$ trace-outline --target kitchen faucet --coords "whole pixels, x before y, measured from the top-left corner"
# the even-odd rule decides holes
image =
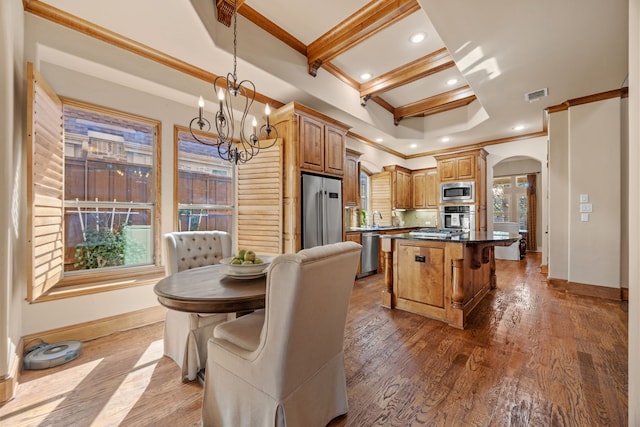
[[[376,210],[374,210],[372,216],[372,225],[373,227],[377,227],[379,225],[375,223],[376,214],[378,215],[380,220],[384,219],[383,218],[380,212]]]

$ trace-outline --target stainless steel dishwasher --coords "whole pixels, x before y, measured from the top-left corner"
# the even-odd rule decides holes
[[[361,270],[358,277],[361,277],[376,273],[378,268],[379,241],[380,237],[379,232],[363,232],[362,235]]]

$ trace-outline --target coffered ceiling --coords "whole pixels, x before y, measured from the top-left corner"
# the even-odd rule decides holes
[[[498,0],[327,0],[320,2],[305,0],[238,0],[238,74],[255,82],[259,93],[281,104],[296,100],[351,125],[351,135],[407,158],[473,144],[504,141],[545,133],[544,109],[572,99],[620,88],[627,77],[628,2],[624,0],[563,0],[512,1]],[[233,0],[175,0],[160,7],[152,0],[84,0],[45,0],[49,4],[218,75],[231,71]],[[548,95],[531,102],[524,95],[546,88]],[[419,32],[426,36],[421,43],[411,43],[410,38]],[[168,28],[157,28],[164,23],[171,23]],[[137,10],[139,19],[131,19]]]

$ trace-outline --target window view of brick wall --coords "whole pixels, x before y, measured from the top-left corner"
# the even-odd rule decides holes
[[[154,162],[155,126],[130,120],[96,111],[81,109],[67,105],[64,109],[65,147],[65,271],[71,271],[131,265],[152,264],[154,255],[153,238],[154,172]]]
[[[177,134],[178,154],[178,182],[177,189],[178,211],[178,231],[217,230],[232,232],[232,202],[233,198],[232,169],[229,163],[220,159],[215,146],[215,135],[199,135],[198,138],[211,144],[207,145],[197,143],[188,130],[179,130]]]

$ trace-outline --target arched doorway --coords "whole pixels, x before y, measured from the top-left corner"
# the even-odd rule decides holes
[[[490,207],[489,218],[494,224],[500,222],[514,222],[519,224],[519,228],[526,237],[527,245],[527,251],[539,251],[542,244],[542,206],[540,202],[542,195],[542,165],[539,160],[528,156],[512,156],[501,160],[493,165],[492,182],[488,183],[487,193]]]

